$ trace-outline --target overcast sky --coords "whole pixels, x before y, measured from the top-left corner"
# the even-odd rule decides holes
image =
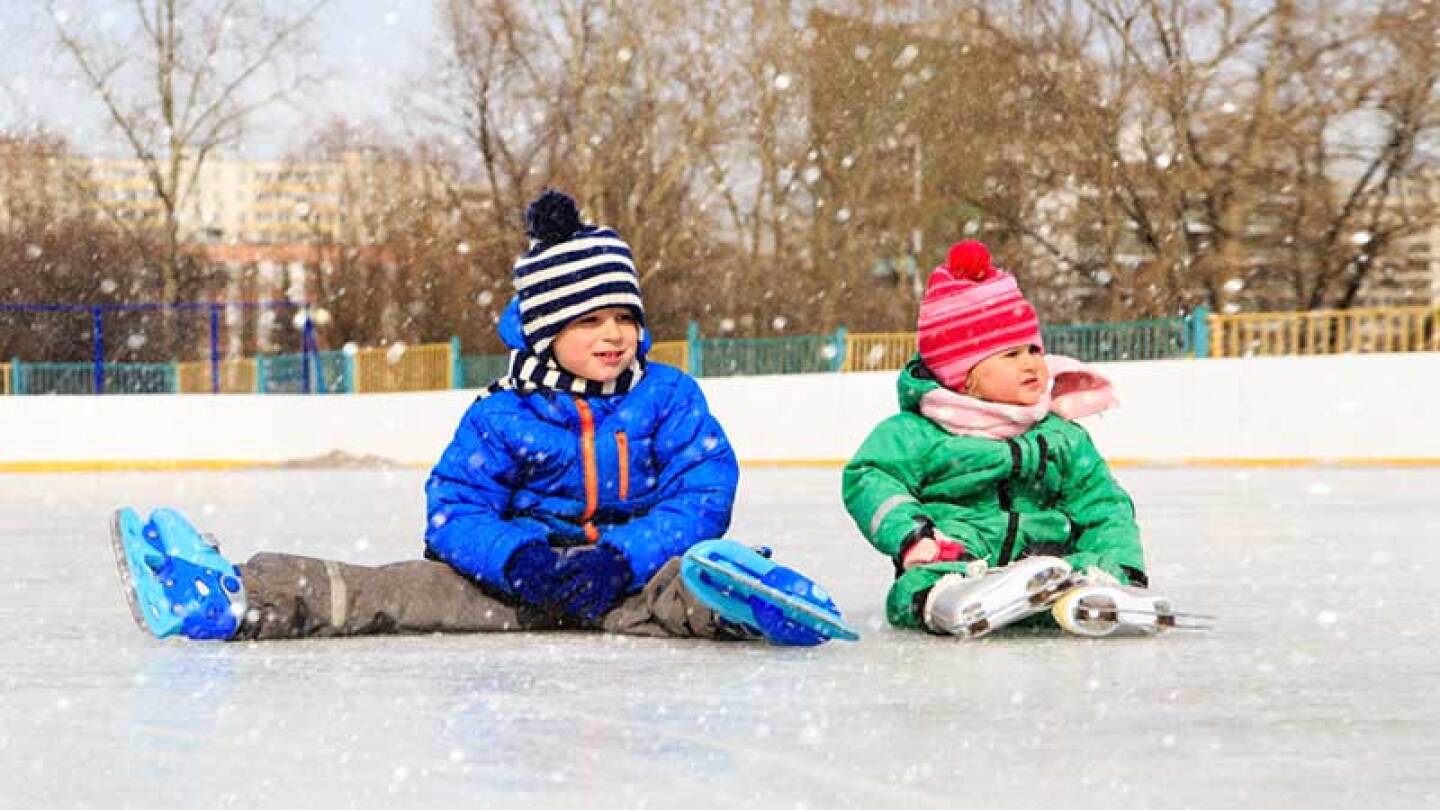
[[[312,124],[338,114],[359,121],[388,118],[394,99],[407,78],[416,76],[426,63],[426,51],[433,41],[433,0],[332,0],[311,36],[330,80],[300,106],[275,107],[251,122],[249,136],[238,157],[277,157],[302,140]],[[123,153],[107,140],[103,113],[91,93],[74,84],[71,66],[55,49],[53,29],[41,0],[0,0],[0,129],[27,129],[38,123],[69,138],[77,151],[88,153]],[[91,6],[113,6],[116,13],[131,14],[132,0],[91,0]]]

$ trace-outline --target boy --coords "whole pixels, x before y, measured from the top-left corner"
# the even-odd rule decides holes
[[[157,635],[246,639],[397,633],[466,632],[576,628],[628,634],[726,639],[761,634],[774,643],[809,645],[828,639],[826,618],[839,622],[839,612],[818,585],[728,541],[701,542],[724,535],[730,521],[738,475],[735,455],[694,380],[677,369],[644,360],[649,344],[641,293],[629,246],[613,231],[583,223],[573,199],[547,190],[525,211],[531,247],[514,265],[516,296],[502,317],[499,333],[512,350],[509,372],[479,394],[429,477],[425,559],[370,568],[287,554],[260,553],[237,569],[173,512],[159,509],[145,527],[129,509],[116,514],[117,553],[136,620]],[[708,555],[726,556],[717,573]],[[688,570],[679,558],[692,551]]]

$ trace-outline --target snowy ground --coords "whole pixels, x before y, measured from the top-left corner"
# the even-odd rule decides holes
[[[1440,569],[1440,470],[1284,470],[1121,470],[1141,510],[1154,585],[1184,607],[1219,614],[1216,632],[1088,642],[1051,633],[1002,635],[973,645],[887,629],[880,608],[889,566],[860,540],[838,502],[838,470],[746,470],[733,537],[775,545],[779,558],[818,575],[866,633],[862,643],[807,650],[569,635],[382,638],[227,645],[149,640],[134,627],[121,598],[107,541],[108,512],[117,504],[181,506],[237,559],[265,547],[374,563],[415,556],[423,513],[420,472],[334,471],[0,476],[0,796],[0,807],[729,807],[1364,808],[1437,806],[1440,715],[1435,572]]]

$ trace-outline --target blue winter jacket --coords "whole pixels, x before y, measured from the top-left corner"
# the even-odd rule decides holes
[[[676,368],[650,362],[640,382],[625,395],[589,398],[555,391],[496,393],[471,405],[426,484],[428,507],[426,543],[431,555],[500,593],[513,593],[502,572],[511,554],[523,544],[544,541],[555,547],[599,543],[622,552],[633,570],[632,590],[639,590],[665,562],[701,540],[723,536],[729,525],[738,478],[738,462],[721,427],[711,414],[697,382]]]

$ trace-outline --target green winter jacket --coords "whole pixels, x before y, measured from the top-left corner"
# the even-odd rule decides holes
[[[1076,570],[1096,565],[1123,582],[1145,585],[1143,554],[1131,498],[1115,481],[1084,428],[1052,413],[1019,437],[1001,440],[953,435],[918,412],[922,396],[939,385],[916,359],[898,376],[899,412],[874,428],[843,472],[843,496],[847,510],[871,545],[896,562],[903,542],[921,521],[930,520],[940,532],[964,543],[967,553],[999,567],[1029,552],[1065,557]],[[942,575],[965,568],[965,562],[919,565],[898,577],[887,599],[887,616],[897,626],[919,626],[918,610],[928,590]]]

